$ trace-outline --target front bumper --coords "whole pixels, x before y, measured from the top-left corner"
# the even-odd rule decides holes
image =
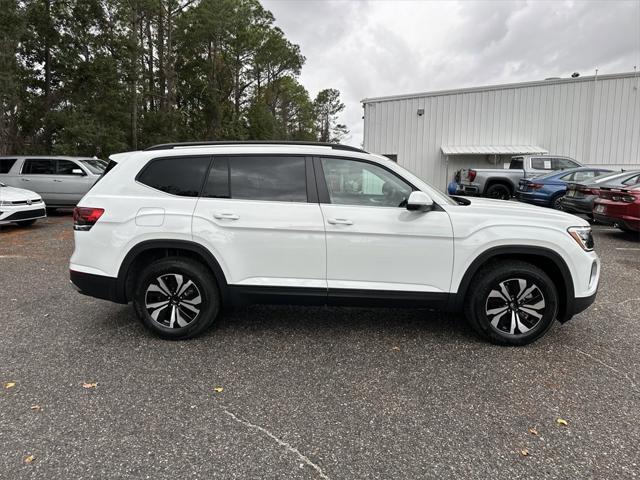
[[[111,301],[117,303],[127,303],[119,293],[118,278],[92,274],[70,270],[70,280],[73,286],[82,294],[96,298]]]
[[[0,206],[0,224],[6,224],[15,222],[32,220],[46,217],[46,209],[44,203],[39,203],[35,205],[20,205]]]
[[[594,303],[595,299],[597,295],[597,291],[591,295],[587,297],[575,297],[573,305],[573,315],[577,315],[585,310]]]

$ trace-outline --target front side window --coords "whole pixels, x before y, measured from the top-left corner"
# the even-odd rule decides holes
[[[155,189],[174,195],[190,197],[197,197],[200,193],[209,163],[209,157],[173,157],[152,160],[143,170],[139,175],[137,179],[139,182]]]
[[[523,169],[523,157],[513,157],[510,162],[509,170],[510,169]]]
[[[56,174],[61,175],[73,175],[73,169],[82,169],[78,165],[71,161],[67,160],[58,160],[57,163]]]
[[[205,189],[204,196],[212,198],[227,198],[266,201],[295,202],[307,202],[305,157],[279,156],[273,156],[248,156],[218,157],[214,158]]]
[[[22,170],[22,174],[37,175],[56,175],[56,160],[50,159],[27,159],[24,163]]]
[[[412,190],[411,186],[389,171],[377,165],[353,160],[323,158],[321,162],[331,204],[391,207],[404,207]]]
[[[543,158],[537,157],[539,158],[532,158],[531,161],[531,165],[532,169],[537,170],[553,170],[552,163],[552,159],[550,158]]]
[[[0,159],[0,174],[7,174],[15,163],[17,159]]]

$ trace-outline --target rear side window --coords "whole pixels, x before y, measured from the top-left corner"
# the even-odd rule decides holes
[[[514,157],[513,159],[512,157],[510,164],[509,169],[523,169],[523,158],[521,157]]]
[[[571,160],[563,158],[554,158],[552,162],[553,169],[566,169],[575,168],[580,166],[575,162]]]
[[[18,159],[0,159],[0,174],[4,174],[9,173],[10,170],[17,160]]]
[[[173,157],[152,160],[137,177],[137,181],[155,189],[174,195],[190,197],[197,197],[200,193],[209,163],[211,157]]]
[[[296,202],[307,202],[305,157],[277,156],[236,156],[224,158],[218,157],[214,159],[205,190],[205,196],[216,198],[228,198],[267,201]]]
[[[50,159],[27,159],[24,163],[22,170],[22,174],[39,175],[56,175],[56,160]]]

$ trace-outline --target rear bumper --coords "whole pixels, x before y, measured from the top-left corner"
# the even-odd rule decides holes
[[[522,202],[527,203],[533,204],[541,206],[550,206],[550,198],[547,196],[543,196],[538,194],[534,194],[527,192],[523,192],[517,191],[515,195],[516,199]]]
[[[72,284],[81,294],[118,303],[127,304],[126,300],[119,295],[118,282],[117,278],[92,274],[70,270],[70,280]]]
[[[467,195],[476,195],[480,194],[480,186],[477,184],[467,184],[461,183],[463,184],[459,184],[457,192],[458,194]]]

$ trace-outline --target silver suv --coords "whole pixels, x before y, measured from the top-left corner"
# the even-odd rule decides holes
[[[39,194],[48,207],[66,207],[75,206],[99,178],[106,167],[106,161],[95,158],[60,156],[5,156],[0,158],[0,181],[9,186],[30,190]]]

